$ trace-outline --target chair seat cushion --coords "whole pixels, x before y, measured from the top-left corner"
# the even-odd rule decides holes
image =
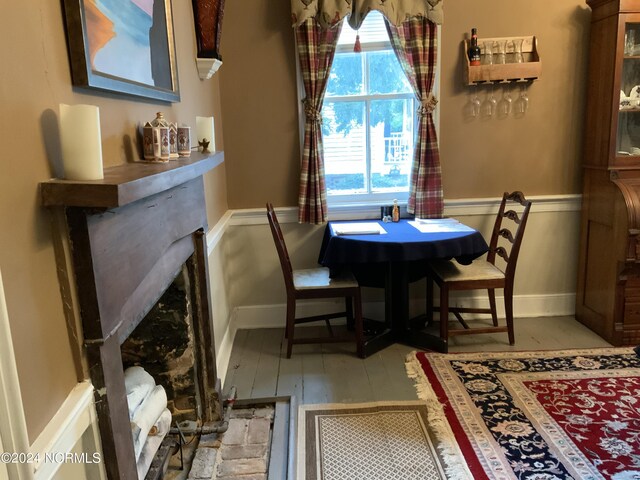
[[[434,261],[430,262],[430,266],[433,272],[445,282],[457,282],[466,281],[504,279],[505,275],[499,268],[483,259],[474,260],[470,265],[462,265],[454,261]]]
[[[336,278],[331,278],[329,272],[331,271],[327,268],[321,267],[319,268],[296,270],[293,271],[293,278],[294,286],[297,290],[327,288],[358,288],[358,283],[350,273],[342,275]]]

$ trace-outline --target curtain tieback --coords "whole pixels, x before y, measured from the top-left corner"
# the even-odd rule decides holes
[[[430,114],[434,111],[438,101],[432,93],[429,93],[426,99],[422,101],[421,105],[418,108],[417,112],[420,117],[424,117]]]
[[[317,108],[315,102],[310,99],[306,98],[303,100],[305,115],[307,119],[313,122],[322,123],[321,111]]]

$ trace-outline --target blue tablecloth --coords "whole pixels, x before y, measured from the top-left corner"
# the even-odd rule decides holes
[[[328,224],[325,231],[319,259],[319,263],[327,267],[336,266],[347,263],[368,263],[398,261],[416,261],[440,258],[450,259],[455,258],[461,263],[469,263],[486,252],[488,247],[483,237],[478,231],[466,232],[454,232],[422,233],[408,223],[408,220],[403,219],[396,223],[389,223],[377,222],[386,230],[388,234],[370,235],[333,235],[330,224],[343,222],[333,222]]]
[[[334,270],[344,267],[350,268],[362,284],[368,286],[384,286],[384,270],[389,262],[406,262],[409,270],[409,282],[424,277],[426,271],[424,263],[432,259],[449,259],[454,258],[461,263],[466,264],[487,252],[488,246],[479,231],[423,233],[408,223],[405,218],[396,223],[377,222],[388,232],[386,234],[360,235],[333,235],[331,224],[344,222],[330,222],[326,227],[319,257],[319,263]],[[372,220],[360,220],[356,222],[376,222]]]

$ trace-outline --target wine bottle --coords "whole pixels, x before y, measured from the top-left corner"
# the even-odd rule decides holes
[[[472,66],[479,66],[481,63],[481,51],[478,45],[477,30],[476,28],[472,28],[471,37],[471,42],[467,52],[471,67]]]

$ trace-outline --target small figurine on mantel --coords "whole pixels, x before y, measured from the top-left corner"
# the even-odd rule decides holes
[[[214,121],[214,117],[204,117],[196,116],[196,129],[198,144],[202,149],[201,152],[204,154],[209,154],[212,150],[215,151],[215,144]],[[211,151],[209,148],[211,145]]]
[[[177,128],[165,120],[162,112],[157,112],[156,117],[153,121],[145,123],[143,127],[143,157],[146,161],[163,163],[168,161],[171,156],[177,157]]]
[[[204,138],[203,139],[202,141],[198,141],[199,146],[202,148],[201,152],[206,154],[207,153],[211,153],[208,148],[210,142],[208,139]]]

